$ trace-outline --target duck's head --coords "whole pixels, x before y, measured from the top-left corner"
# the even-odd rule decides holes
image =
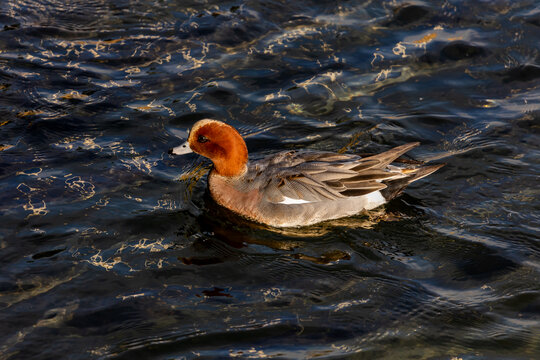
[[[246,145],[243,139],[236,129],[229,125],[217,120],[207,119],[203,119],[194,124],[189,134],[188,140],[183,144],[169,150],[169,154],[179,155],[194,152],[208,158],[213,162],[215,171],[220,175],[230,177],[238,176],[245,172],[248,159],[248,153]]]

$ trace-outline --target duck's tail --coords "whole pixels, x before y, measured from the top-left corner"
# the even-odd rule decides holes
[[[386,169],[391,168],[391,172],[396,174],[396,176],[381,181],[386,187],[380,191],[384,198],[388,201],[396,197],[411,183],[424,177],[429,175],[444,166],[445,164],[423,166],[424,162],[400,158],[403,154],[420,145],[418,141],[399,146],[378,154],[363,154],[363,162],[359,167],[363,167],[364,171],[366,166],[378,169]],[[400,163],[407,164],[406,167],[400,167],[389,164]],[[362,170],[360,169],[354,168],[351,170]],[[368,162],[373,159],[372,163]]]
[[[391,181],[385,182],[386,188],[380,191],[381,193],[386,200],[389,201],[397,196],[411,183],[427,176],[431,174],[446,165],[445,163],[435,165],[421,166],[416,168],[408,169],[403,169],[402,173],[407,176],[405,177]]]

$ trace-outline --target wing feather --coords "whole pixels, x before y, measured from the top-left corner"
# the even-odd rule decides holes
[[[315,202],[340,199],[364,195],[387,188],[386,181],[408,177],[401,167],[387,166],[404,153],[418,145],[418,143],[409,143],[389,150],[385,152],[365,158],[350,154],[344,154],[292,151],[282,152],[254,163],[250,175],[250,182],[261,190],[268,201],[279,204],[287,198]]]
[[[374,191],[381,190],[387,187],[385,184],[373,181],[358,181],[360,182],[344,183],[345,190],[360,189],[362,189]]]

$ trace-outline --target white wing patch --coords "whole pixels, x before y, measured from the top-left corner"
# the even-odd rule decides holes
[[[284,196],[284,200],[283,200],[277,204],[301,204],[310,203],[313,201],[308,201],[301,199],[295,199]]]
[[[366,210],[373,209],[385,203],[386,203],[386,199],[382,195],[380,191],[375,191],[368,194],[360,196],[365,199],[365,204],[364,206]],[[293,205],[291,204],[302,204],[310,203],[314,202],[301,199],[297,199],[291,198],[284,196],[284,199],[277,204]]]
[[[373,209],[387,202],[386,201],[386,200],[382,195],[380,191],[375,191],[365,195],[364,196],[366,199],[366,203],[365,207],[367,211],[368,210]]]

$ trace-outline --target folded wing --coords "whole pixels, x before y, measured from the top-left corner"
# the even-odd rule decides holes
[[[402,167],[390,165],[393,161],[406,152],[420,144],[416,142],[400,146],[379,154],[363,158],[356,155],[321,152],[306,152],[294,151],[282,152],[254,163],[250,169],[248,182],[258,186],[266,200],[275,203],[294,203],[317,202],[329,200],[336,200],[364,195],[377,191],[385,189],[397,180],[405,185],[424,176],[439,168],[441,166],[427,167],[420,167],[416,166]]]

